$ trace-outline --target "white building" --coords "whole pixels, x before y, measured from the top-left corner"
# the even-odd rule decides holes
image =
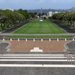
[[[56,11],[53,13],[56,14],[60,12]]]
[[[51,10],[49,13],[48,11],[48,16],[51,17],[52,17],[53,13]]]
[[[53,14],[60,13],[58,11],[52,12],[54,11],[49,11],[48,14],[49,17],[52,17]]]

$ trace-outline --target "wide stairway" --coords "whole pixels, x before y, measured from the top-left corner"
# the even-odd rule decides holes
[[[74,55],[70,54],[69,55],[59,54],[39,54],[34,53],[30,54],[0,54],[0,67],[75,67],[75,60]]]

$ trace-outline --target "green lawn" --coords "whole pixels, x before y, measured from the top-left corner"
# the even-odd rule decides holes
[[[33,20],[33,21],[27,24],[26,24],[20,28],[15,31],[14,33],[17,34],[56,34],[65,33],[65,31],[54,23],[53,23],[49,20],[45,20],[42,22],[41,22],[38,20]]]

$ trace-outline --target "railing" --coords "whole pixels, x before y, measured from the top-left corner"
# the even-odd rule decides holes
[[[4,33],[2,34],[0,34],[0,39],[3,38],[7,38],[5,39],[11,38],[15,39],[19,38],[22,39],[26,38],[31,39],[35,38],[37,39],[41,38],[46,39],[52,38],[50,39],[58,39],[56,38],[61,39],[66,39],[64,38],[70,39],[74,39],[75,38],[75,34],[73,33],[61,34],[15,34],[5,33],[7,34]]]

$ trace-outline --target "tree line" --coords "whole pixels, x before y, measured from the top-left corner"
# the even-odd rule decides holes
[[[6,30],[14,28],[24,24],[34,17],[36,16],[32,13],[30,13],[26,10],[18,9],[20,10],[12,10],[14,11],[10,10],[6,9],[8,10],[0,10],[0,30]]]
[[[68,29],[73,30],[71,31],[75,31],[75,12],[66,12],[62,13],[58,13],[53,15],[52,18],[53,20],[59,23],[62,23],[60,25],[67,28]]]

